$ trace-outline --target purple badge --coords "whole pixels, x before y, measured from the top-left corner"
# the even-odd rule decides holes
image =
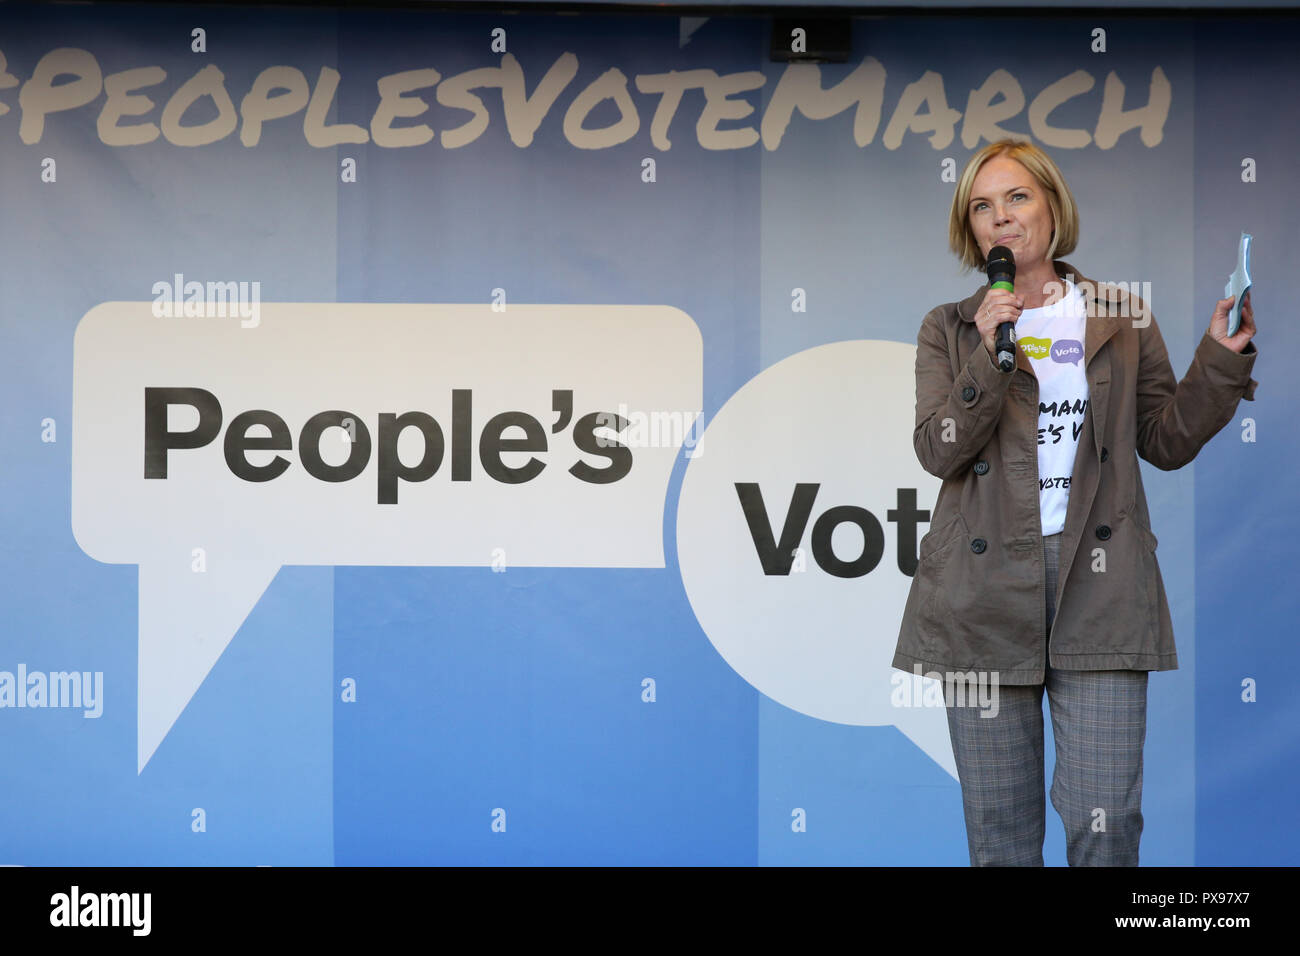
[[[1083,346],[1079,341],[1070,339],[1064,339],[1054,342],[1050,347],[1050,353],[1053,361],[1059,364],[1077,363],[1083,359]]]

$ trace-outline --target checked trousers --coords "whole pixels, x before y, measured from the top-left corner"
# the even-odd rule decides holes
[[[997,716],[984,718],[975,706],[947,706],[948,723],[961,787],[971,866],[1042,866],[1045,819],[1043,692],[1047,689],[1057,760],[1049,794],[1065,828],[1067,860],[1070,866],[1137,866],[1141,828],[1142,757],[1146,726],[1147,671],[1063,671],[1047,667],[1044,684],[999,686]],[[1060,534],[1045,537],[1047,629],[1050,635],[1058,573]]]

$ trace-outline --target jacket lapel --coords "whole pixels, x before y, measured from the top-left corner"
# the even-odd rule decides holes
[[[1121,322],[1118,316],[1121,293],[1115,292],[1113,286],[1098,290],[1090,282],[1085,288],[1087,312],[1087,321],[1085,331],[1085,350],[1084,364],[1086,369],[1105,343],[1119,330]]]

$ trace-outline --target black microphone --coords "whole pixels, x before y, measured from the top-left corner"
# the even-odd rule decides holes
[[[985,269],[992,289],[1001,289],[1013,292],[1016,267],[1012,251],[1008,247],[999,245],[992,247],[987,257]],[[1015,365],[1015,357],[1014,353],[1016,338],[1014,323],[1009,321],[998,324],[995,339],[995,349],[998,366],[1004,372],[1011,372]]]

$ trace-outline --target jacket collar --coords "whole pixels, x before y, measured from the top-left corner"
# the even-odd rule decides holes
[[[1085,334],[1085,368],[1100,348],[1124,323],[1144,314],[1145,305],[1134,296],[1131,301],[1125,286],[1107,283],[1098,283],[1082,275],[1070,263],[1055,259],[1053,263],[1057,275],[1063,279],[1067,277],[1084,293],[1087,319]],[[986,283],[957,305],[958,318],[973,324],[975,313],[990,287]],[[1032,363],[1018,346],[1015,350],[1017,367],[1033,375]]]

